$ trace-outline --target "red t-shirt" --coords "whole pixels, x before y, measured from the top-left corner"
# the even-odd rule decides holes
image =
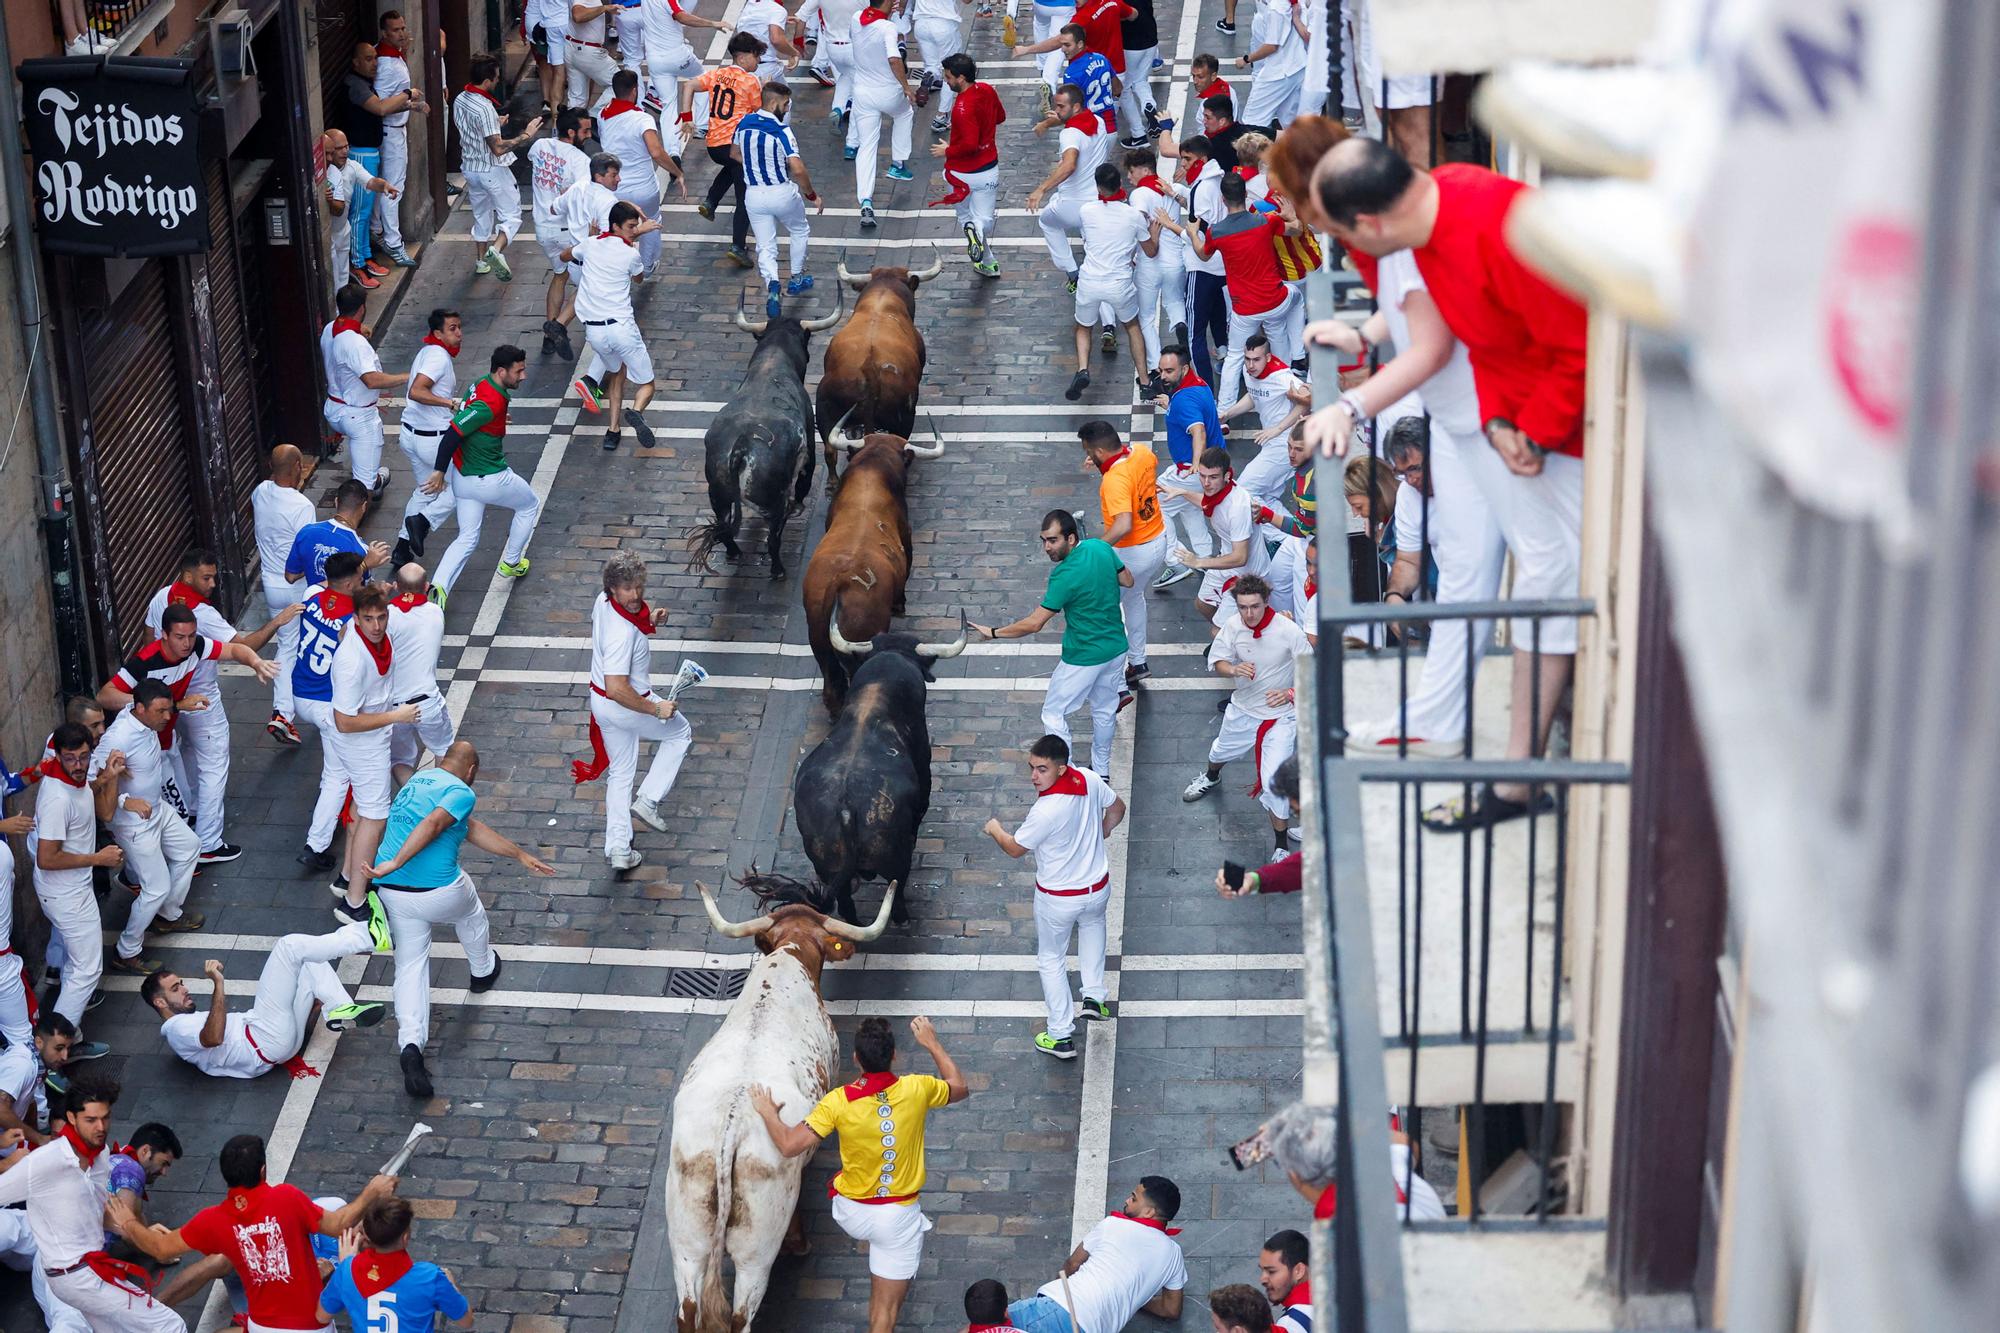
[[[950,118],[950,136],[946,146],[945,162],[948,169],[960,173],[986,170],[997,165],[997,126],[1006,120],[1005,109],[994,89],[988,84],[975,82],[955,98]]]
[[[201,1253],[227,1256],[246,1289],[249,1319],[260,1327],[311,1331],[324,1327],[315,1315],[323,1288],[310,1238],[319,1228],[324,1210],[295,1186],[265,1184],[249,1189],[230,1189],[224,1202],[198,1212],[179,1229],[184,1242]]]
[[[1209,229],[1208,246],[1223,257],[1225,282],[1233,311],[1246,317],[1270,311],[1287,299],[1288,291],[1284,284],[1273,245],[1274,238],[1283,235],[1286,225],[1282,218],[1260,214],[1247,209],[1240,213],[1231,213]]]
[[[1072,21],[1084,29],[1087,49],[1105,56],[1115,73],[1122,76],[1125,70],[1122,22],[1124,18],[1136,15],[1136,11],[1120,0],[1086,0],[1075,9]]]
[[[1559,453],[1581,457],[1588,314],[1584,307],[1525,266],[1507,244],[1504,228],[1507,215],[1526,185],[1481,167],[1454,163],[1434,169],[1440,199],[1431,240],[1413,253],[1431,297],[1451,332],[1466,346],[1474,373],[1482,421],[1498,416],[1510,420],[1534,442]]]

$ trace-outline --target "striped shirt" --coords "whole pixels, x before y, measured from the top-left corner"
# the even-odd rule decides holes
[[[485,173],[499,166],[511,164],[514,155],[508,153],[504,161],[497,160],[488,145],[488,138],[499,134],[501,130],[497,103],[490,95],[473,88],[467,88],[454,99],[452,111],[454,124],[460,136],[462,171],[468,175]]]
[[[737,127],[735,142],[741,156],[745,184],[752,187],[784,185],[790,182],[788,158],[797,156],[799,151],[792,131],[768,113],[760,110],[748,114]]]

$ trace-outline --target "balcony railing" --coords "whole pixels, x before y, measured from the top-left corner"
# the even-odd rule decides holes
[[[86,27],[99,46],[97,54],[128,54],[173,9],[175,0],[84,0]],[[52,28],[58,39],[66,45],[68,37],[58,5],[52,0],[48,7]]]

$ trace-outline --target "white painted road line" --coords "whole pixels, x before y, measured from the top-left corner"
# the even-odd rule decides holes
[[[483,664],[487,648],[468,649],[466,656],[479,655],[478,678],[481,683],[532,684],[579,686],[588,682],[588,670],[570,671],[488,668]],[[992,693],[1045,692],[1048,676],[1019,676],[991,678],[959,677],[941,678],[929,687],[934,692]],[[702,690],[817,691],[822,687],[818,677],[733,676],[712,674],[701,686]],[[1144,686],[1150,692],[1211,692],[1228,690],[1232,683],[1219,677],[1165,678],[1154,676]],[[454,716],[460,716],[459,685],[464,684],[469,697],[471,682],[454,679],[449,697]]]

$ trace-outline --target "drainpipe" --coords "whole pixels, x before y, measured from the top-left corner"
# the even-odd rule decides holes
[[[18,94],[13,83],[14,64],[5,24],[0,22],[0,68],[8,82],[4,97],[0,95],[0,178],[16,212],[12,249],[22,343],[29,353],[28,389],[37,453],[37,479],[41,494],[41,516],[51,577],[52,610],[61,685],[65,695],[89,692],[91,679],[82,591],[77,569],[75,528],[51,363],[54,352],[46,325],[32,230],[34,196],[26,175]]]

